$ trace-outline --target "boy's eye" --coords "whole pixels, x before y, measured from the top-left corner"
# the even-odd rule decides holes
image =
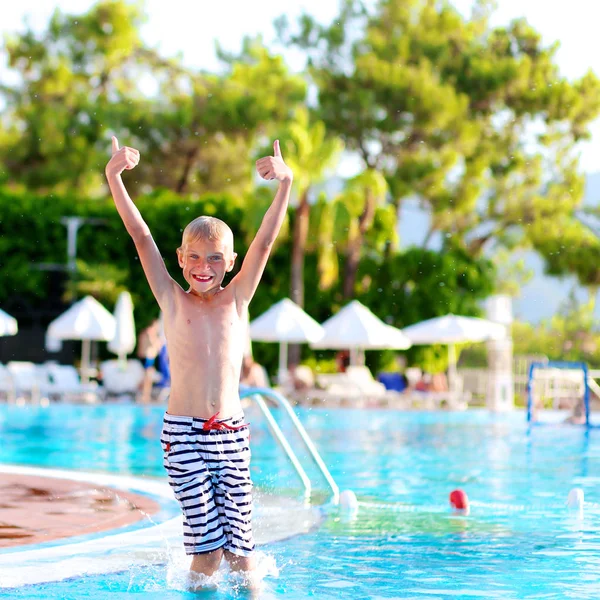
[[[213,256],[209,257],[209,261],[210,260],[215,262],[220,260],[222,258],[219,256]]]
[[[191,257],[190,258],[194,259],[195,261],[198,257],[198,255],[193,254],[189,256]]]

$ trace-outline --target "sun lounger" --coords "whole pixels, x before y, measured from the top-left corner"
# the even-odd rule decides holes
[[[15,398],[15,386],[11,375],[8,369],[4,364],[0,364],[0,396],[4,399],[9,402],[14,402]]]
[[[101,363],[100,368],[102,375],[103,384],[106,396],[129,396],[135,399],[140,388],[144,375],[144,369],[140,361],[135,359],[130,359],[123,364],[120,360],[108,360]]]
[[[71,365],[62,365],[55,363],[45,363],[38,368],[45,378],[44,385],[45,394],[51,399],[62,401],[76,401],[95,402],[101,400],[103,395],[103,389],[94,382],[85,384],[81,382],[77,369]]]
[[[36,363],[25,361],[10,361],[7,365],[14,387],[14,392],[16,401],[21,402],[29,400],[33,403],[38,403],[41,399],[46,397],[46,382],[43,375],[38,369]]]
[[[299,391],[295,395],[295,399],[303,403],[331,406],[342,406],[362,407],[376,404],[378,400],[384,398],[386,391],[384,385],[374,380],[368,368],[360,366],[350,366],[345,373],[321,374],[316,375],[316,387]]]

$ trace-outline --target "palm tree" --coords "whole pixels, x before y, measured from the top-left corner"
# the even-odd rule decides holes
[[[346,206],[350,217],[346,247],[343,280],[343,293],[344,299],[349,300],[354,297],[354,293],[357,273],[366,234],[373,223],[377,206],[384,204],[388,190],[388,185],[382,173],[373,169],[368,169],[349,181],[343,194],[339,197],[338,201]]]
[[[304,108],[296,111],[296,119],[288,126],[285,158],[294,172],[295,184],[298,194],[298,200],[293,227],[293,240],[291,260],[290,298],[300,306],[304,306],[304,266],[311,211],[310,194],[315,184],[323,180],[327,169],[335,165],[343,148],[340,138],[328,138],[324,123],[320,121],[311,122],[309,112]]]

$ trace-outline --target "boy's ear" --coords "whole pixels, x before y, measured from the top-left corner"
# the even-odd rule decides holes
[[[235,264],[235,261],[237,257],[237,253],[233,252],[229,267],[227,270],[227,272],[228,272],[232,271]]]
[[[176,251],[179,266],[182,268],[184,267],[184,263],[182,253],[180,248],[179,247]]]

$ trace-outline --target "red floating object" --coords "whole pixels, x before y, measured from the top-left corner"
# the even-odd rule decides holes
[[[459,489],[454,490],[450,493],[449,500],[452,507],[457,510],[468,510],[469,506],[469,503],[467,495],[463,490]]]

